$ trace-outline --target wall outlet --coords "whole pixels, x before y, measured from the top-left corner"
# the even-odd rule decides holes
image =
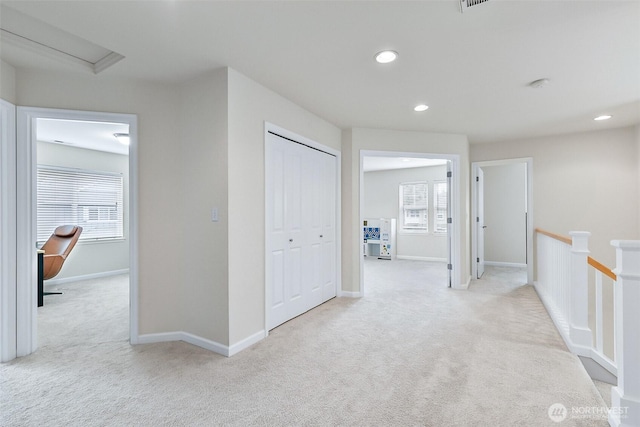
[[[218,213],[218,208],[212,208],[211,213],[211,221],[214,222],[218,222],[219,218]]]

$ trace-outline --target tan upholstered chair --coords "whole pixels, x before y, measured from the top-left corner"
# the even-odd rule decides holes
[[[42,247],[45,252],[44,257],[43,280],[47,280],[56,276],[60,271],[66,259],[78,240],[83,229],[79,226],[69,225],[63,225],[56,228],[52,235]]]

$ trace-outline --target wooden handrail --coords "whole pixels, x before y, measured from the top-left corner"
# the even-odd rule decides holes
[[[617,277],[615,273],[611,272],[613,271],[601,263],[589,256],[588,259],[588,264],[590,265],[613,280],[613,281],[617,281]]]
[[[546,231],[539,228],[534,229],[536,232],[547,236],[565,243],[569,245],[572,245],[572,239],[568,237],[563,236]]]

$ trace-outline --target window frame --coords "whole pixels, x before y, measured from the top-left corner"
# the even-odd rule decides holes
[[[401,182],[398,187],[399,203],[399,211],[398,232],[402,234],[429,234],[429,181],[413,181],[411,182]],[[425,206],[418,208],[405,208],[404,201],[405,186],[416,186],[419,185],[423,185],[425,189],[425,197],[424,195]],[[424,219],[424,227],[407,227],[405,221],[406,215],[405,210],[417,210],[424,211],[425,218]]]

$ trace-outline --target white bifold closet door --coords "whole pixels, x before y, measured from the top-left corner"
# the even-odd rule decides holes
[[[335,156],[286,139],[268,132],[266,147],[266,271],[267,328],[271,329],[336,296],[337,269],[336,246],[337,191],[336,186],[337,162]]]

